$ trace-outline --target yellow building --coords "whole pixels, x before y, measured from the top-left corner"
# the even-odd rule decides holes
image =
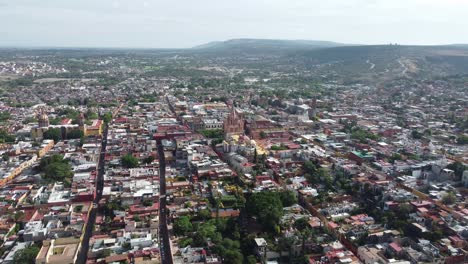
[[[43,241],[43,245],[41,249],[36,258],[35,264],[40,264],[57,263],[66,264],[71,264],[75,263],[78,251],[80,240],[72,237],[65,238],[60,238],[52,240],[53,241],[47,240]]]
[[[100,136],[102,133],[103,121],[98,119],[92,121],[92,125],[86,125],[83,113],[79,116],[78,124],[72,124],[70,119],[64,119],[60,125],[50,125],[49,122],[48,117],[45,113],[41,113],[38,117],[38,125],[32,128],[31,129],[31,138],[35,140],[39,139],[43,139],[45,132],[52,128],[60,129],[60,137],[63,139],[67,139],[69,134],[75,131],[82,131],[84,136]]]
[[[102,133],[103,121],[98,119],[97,120],[93,120],[91,125],[90,126],[84,125],[82,129],[85,136],[100,136]]]

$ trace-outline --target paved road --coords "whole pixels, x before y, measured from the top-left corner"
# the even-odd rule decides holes
[[[93,207],[90,212],[82,242],[80,251],[77,257],[76,263],[81,264],[85,264],[87,259],[87,255],[89,248],[89,241],[93,231],[96,218],[97,205],[102,197],[102,193],[104,185],[104,174],[105,152],[107,144],[108,129],[108,125],[105,125],[102,138],[101,147],[98,164],[98,171],[96,179],[95,187],[97,192],[95,197],[93,201]]]
[[[165,174],[166,168],[164,152],[162,142],[159,138],[157,141],[157,147],[159,159],[159,168],[160,190],[160,195],[159,216],[159,233],[161,261],[162,264],[173,264],[172,254],[171,252],[169,235],[167,225],[167,220],[166,197],[166,187]]]

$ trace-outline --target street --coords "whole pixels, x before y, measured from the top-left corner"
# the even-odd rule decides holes
[[[165,174],[166,168],[164,152],[162,142],[159,138],[157,141],[157,145],[159,160],[159,170],[160,192],[160,209],[159,216],[160,214],[159,223],[159,232],[160,244],[161,264],[171,264],[173,263],[171,250],[170,246],[170,242],[167,225],[166,195],[166,187]]]
[[[81,264],[85,264],[87,259],[87,255],[89,247],[89,241],[93,231],[96,218],[97,206],[99,202],[102,197],[102,192],[104,185],[104,174],[105,152],[107,144],[108,129],[108,125],[105,125],[102,138],[101,147],[98,163],[98,171],[95,186],[96,190],[96,194],[93,201],[93,206],[90,212],[83,236],[81,247],[76,260],[76,263]]]

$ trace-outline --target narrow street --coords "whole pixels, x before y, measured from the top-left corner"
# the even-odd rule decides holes
[[[82,264],[86,263],[89,246],[89,241],[93,231],[96,218],[97,206],[99,202],[102,197],[102,192],[104,185],[104,174],[105,152],[107,144],[108,129],[108,125],[105,125],[103,133],[100,152],[99,157],[97,171],[98,169],[95,186],[96,190],[96,194],[94,198],[93,203],[85,229],[80,250],[75,263]]]
[[[167,225],[166,195],[166,187],[165,174],[166,168],[164,152],[164,148],[162,144],[162,140],[158,139],[157,142],[157,147],[159,159],[159,173],[160,189],[159,222],[159,233],[161,261],[162,264],[173,264],[171,249],[170,244],[170,240]]]
[[[88,218],[82,238],[80,250],[77,255],[75,263],[82,264],[86,263],[87,259],[87,255],[89,248],[89,241],[93,231],[96,218],[97,210],[99,201],[102,197],[102,193],[104,185],[104,175],[105,157],[107,144],[108,132],[109,125],[105,123],[104,129],[102,135],[101,147],[98,159],[98,164],[97,169],[98,171],[95,184],[96,191],[92,207],[89,213]],[[122,102],[116,110],[112,114],[112,118],[116,117],[118,113],[124,105]]]

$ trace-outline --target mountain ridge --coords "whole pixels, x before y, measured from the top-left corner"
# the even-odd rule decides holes
[[[320,48],[333,47],[353,45],[354,44],[347,44],[329,41],[315,40],[304,40],[298,39],[294,40],[282,39],[267,39],[245,38],[239,38],[235,39],[231,39],[223,41],[214,41],[192,47],[191,49],[197,50],[210,49],[215,49],[219,50],[223,49],[256,48],[269,48],[292,49],[297,49]]]

